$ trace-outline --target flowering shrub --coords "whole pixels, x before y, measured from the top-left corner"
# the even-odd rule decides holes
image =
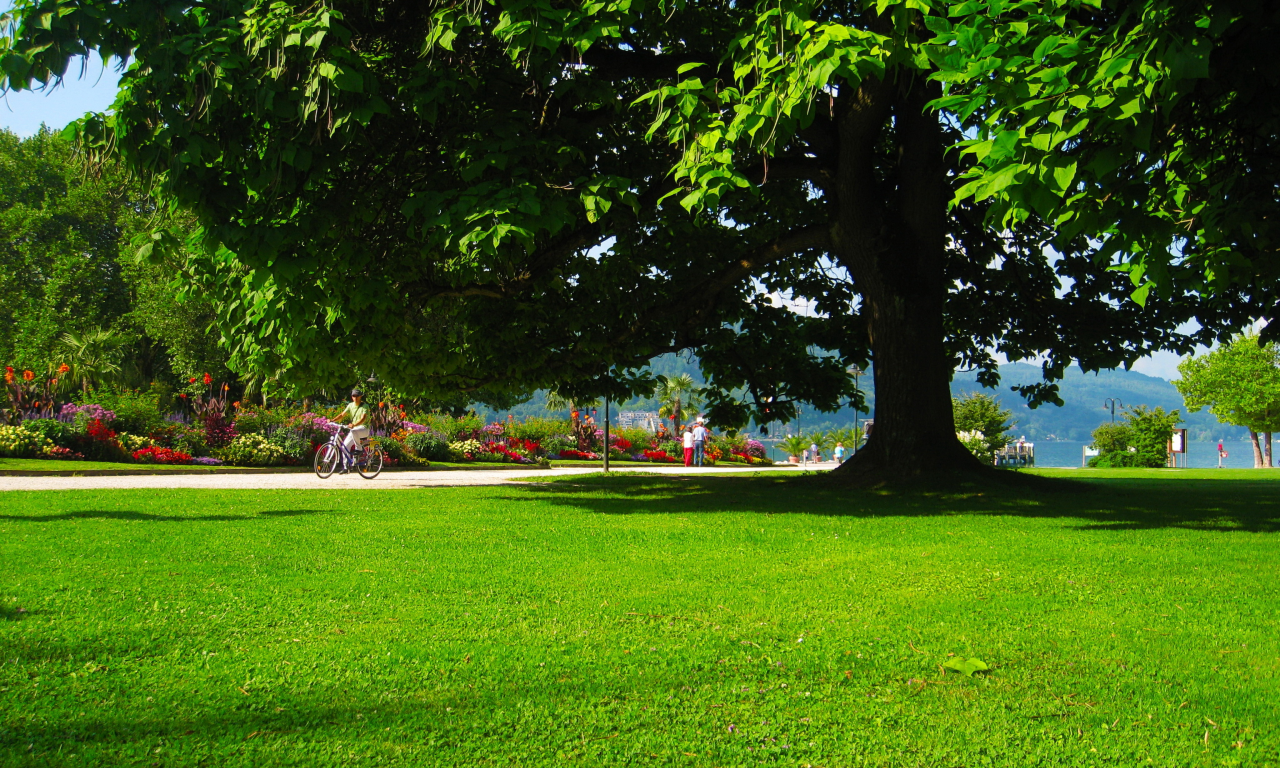
[[[633,445],[632,441],[620,436],[615,435],[611,435],[611,447],[623,451],[630,449]]]
[[[642,452],[643,459],[651,462],[666,463],[672,463],[683,460],[671,456],[664,450],[655,450],[649,449]]]
[[[759,441],[752,439],[748,439],[745,454],[751,457],[762,459],[767,458],[767,452],[765,446]]]
[[[230,423],[219,413],[213,413],[204,417],[204,438],[207,445],[212,448],[228,446],[237,439],[238,433],[234,423]]]
[[[477,455],[485,452],[484,446],[478,441],[473,439],[462,441],[448,443],[448,448],[451,460],[475,460]]]
[[[498,437],[503,435],[505,430],[505,425],[501,423],[493,423],[484,426],[479,431],[482,435],[490,437]]]
[[[268,442],[280,448],[291,462],[305,464],[310,462],[321,441],[314,441],[305,430],[291,428],[275,429],[268,438]]]
[[[42,455],[46,458],[60,460],[77,460],[84,459],[83,455],[68,448],[55,445],[50,446],[46,446]]]
[[[97,403],[79,404],[68,403],[60,408],[59,415],[62,420],[82,424],[95,420],[105,423],[115,420],[116,414]]]
[[[221,450],[220,456],[225,463],[246,466],[267,466],[284,464],[287,456],[282,448],[270,442],[260,434],[253,433],[235,437],[226,447]]]
[[[591,452],[579,451],[575,449],[564,449],[559,452],[558,457],[562,459],[593,460],[599,460],[601,455]]]
[[[102,420],[96,418],[89,421],[86,425],[86,433],[93,441],[106,443],[112,441],[116,438],[117,433],[106,426]]]
[[[52,441],[33,430],[29,430],[22,426],[0,426],[0,456],[15,458],[33,458],[42,454],[55,447]]]
[[[119,433],[116,438],[126,452],[136,455],[139,450],[150,448],[155,446],[155,442],[148,437],[123,433]]]
[[[191,464],[210,466],[214,466],[221,465],[223,462],[219,459],[211,457],[198,457],[191,459]]]
[[[192,458],[189,454],[162,447],[152,446],[132,452],[133,458],[138,461],[144,463],[175,464],[188,464]]]
[[[506,460],[516,463],[527,464],[536,463],[537,459],[525,453],[519,453],[511,447],[502,443],[496,442],[491,442],[484,445],[485,451],[492,455],[491,460],[501,461]],[[511,441],[516,443],[520,442],[515,438],[511,438]]]

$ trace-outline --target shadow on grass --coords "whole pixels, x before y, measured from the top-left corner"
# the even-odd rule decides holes
[[[1079,519],[1084,530],[1126,531],[1164,528],[1271,533],[1280,531],[1280,483],[1261,481],[1225,482],[1210,480],[1128,478],[1085,480],[1044,479],[1044,483],[1018,487],[963,485],[945,490],[913,489],[862,489],[842,486],[823,476],[681,477],[617,475],[613,476],[580,476],[528,486],[526,498],[564,505],[599,514],[698,514],[738,512],[864,517],[972,515]]]
[[[241,521],[258,519],[265,517],[284,517],[317,514],[323,510],[303,509],[291,510],[262,510],[255,514],[239,515],[173,515],[153,514],[131,510],[83,510],[45,515],[0,515],[0,520],[33,523],[47,523],[74,520],[89,519],[155,522]]]

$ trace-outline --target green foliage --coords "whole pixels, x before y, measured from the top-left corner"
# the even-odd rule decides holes
[[[956,430],[961,433],[962,441],[972,452],[986,463],[991,463],[995,453],[1009,445],[1014,439],[1007,433],[1012,426],[1012,411],[1001,408],[999,401],[992,395],[976,392],[972,392],[960,397],[952,397],[952,410]]]
[[[422,432],[416,432],[408,436],[404,444],[418,456],[429,461],[446,461],[450,460],[449,442],[446,436],[434,430],[430,430]]]
[[[165,416],[160,409],[160,396],[156,393],[128,389],[100,388],[77,396],[80,403],[95,403],[115,413],[116,417],[110,425],[114,430],[140,435],[148,435],[152,431],[166,425]]]
[[[38,419],[25,421],[21,425],[26,431],[37,434],[59,446],[67,447],[70,441],[72,431],[68,425],[54,419]]]
[[[1090,459],[1089,466],[1102,468],[1139,467],[1155,468],[1168,466],[1168,444],[1174,429],[1181,419],[1178,410],[1166,413],[1162,407],[1137,406],[1126,410],[1122,424],[1103,423],[1093,433],[1094,446],[1098,449],[1099,455]]]
[[[1188,409],[1194,412],[1206,407],[1220,421],[1245,427],[1255,432],[1280,431],[1280,348],[1272,343],[1262,343],[1256,335],[1244,335],[1209,353],[1184,359],[1179,365],[1180,378],[1173,383],[1183,395]]]
[[[783,450],[789,455],[793,457],[799,457],[810,448],[811,441],[808,437],[801,435],[793,435],[784,439],[779,442],[777,447]]]
[[[972,677],[975,673],[988,671],[989,667],[986,663],[976,657],[966,658],[959,656],[955,656],[942,663],[942,667],[948,670],[960,673],[968,677]]]

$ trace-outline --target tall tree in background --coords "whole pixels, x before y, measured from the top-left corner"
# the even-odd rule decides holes
[[[719,424],[792,417],[802,399],[825,409],[857,397],[844,370],[874,358],[876,428],[865,448],[839,471],[853,477],[981,467],[956,439],[947,382],[956,362],[981,369],[983,384],[996,383],[996,358],[1045,358],[1046,384],[1023,388],[1033,403],[1057,398],[1052,383],[1074,359],[1086,370],[1129,363],[1157,347],[1186,351],[1263,313],[1269,291],[1214,268],[1222,256],[1177,265],[1195,279],[1171,280],[1151,255],[1176,244],[1193,254],[1215,227],[1174,231],[1153,226],[1186,202],[1185,189],[1209,172],[1201,163],[1177,164],[1188,183],[1163,185],[1172,152],[1149,141],[1206,77],[1230,91],[1241,83],[1214,75],[1214,56],[1250,23],[1235,6],[1168,1],[1011,3],[1006,0],[746,3],[627,0],[562,7],[547,3],[306,3],[19,0],[12,41],[0,55],[10,88],[53,80],[88,49],[134,57],[112,117],[88,120],[77,132],[89,152],[118,152],[163,195],[198,218],[202,248],[186,265],[217,304],[239,367],[287,367],[300,377],[374,367],[405,389],[559,386],[566,393],[630,392],[649,385],[635,370],[664,350],[698,349],[710,382],[710,414]],[[775,299],[808,300],[817,316],[798,316]],[[1182,335],[1176,328],[1194,317],[1200,330]]]
[[[1257,335],[1247,335],[1204,355],[1186,358],[1179,365],[1180,379],[1173,382],[1182,395],[1189,410],[1195,412],[1205,407],[1222,422],[1246,427],[1249,431],[1254,453],[1255,467],[1272,466],[1272,433],[1280,430],[1280,349],[1273,343],[1261,343]],[[1259,443],[1259,433],[1263,433],[1263,443]]]

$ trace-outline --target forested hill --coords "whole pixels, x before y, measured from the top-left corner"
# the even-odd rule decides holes
[[[1001,382],[997,390],[984,390],[977,384],[974,373],[957,372],[952,383],[953,395],[977,391],[996,394],[1005,407],[1013,410],[1017,425],[1013,431],[1032,440],[1058,439],[1069,440],[1087,440],[1091,431],[1101,423],[1110,419],[1110,412],[1103,406],[1106,398],[1117,398],[1126,406],[1143,405],[1181,411],[1191,440],[1244,439],[1248,434],[1243,428],[1221,425],[1209,412],[1189,413],[1175,387],[1166,380],[1131,371],[1117,370],[1085,373],[1073,365],[1059,384],[1059,392],[1065,406],[1043,405],[1032,411],[1010,387],[1040,381],[1039,366],[1022,363],[1001,365]]]

